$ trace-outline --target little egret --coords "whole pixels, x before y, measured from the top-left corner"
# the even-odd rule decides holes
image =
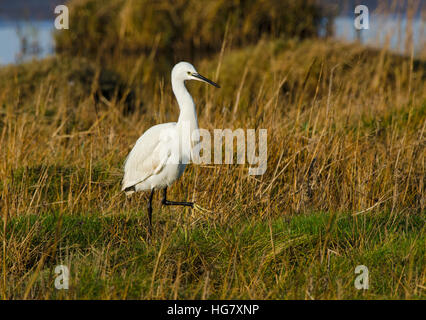
[[[163,194],[162,205],[178,205],[194,207],[194,203],[190,202],[179,202],[166,200],[167,188],[182,175],[188,162],[191,157],[191,141],[184,141],[191,138],[193,131],[198,129],[198,123],[194,101],[185,86],[185,80],[196,80],[205,82],[219,88],[221,87],[212,81],[200,75],[196,70],[193,65],[187,62],[179,62],[172,69],[171,76],[172,88],[180,109],[180,114],[177,122],[158,124],[148,129],[138,140],[126,159],[124,167],[124,176],[122,184],[122,190],[128,195],[140,191],[145,191],[150,190],[148,205],[148,217],[149,223],[148,228],[149,234],[152,234],[152,201],[155,190],[163,189]],[[184,132],[189,126],[190,134]],[[175,148],[184,145],[188,147]]]

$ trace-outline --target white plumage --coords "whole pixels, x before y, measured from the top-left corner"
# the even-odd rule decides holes
[[[172,144],[179,144],[179,131],[176,123],[166,123],[153,126],[144,133],[138,140],[126,159],[122,190],[129,190],[125,193],[130,194],[136,191],[140,191],[164,188],[171,185],[174,181],[180,177],[185,168],[185,164],[177,163],[172,159],[179,158],[179,154],[172,156],[172,152],[175,151]]]
[[[151,216],[152,210],[151,203],[154,190],[159,189],[164,189],[163,205],[181,205],[194,206],[189,202],[174,202],[166,200],[166,191],[169,186],[181,176],[185,169],[186,165],[191,158],[191,152],[192,144],[198,141],[191,141],[191,137],[197,136],[198,124],[194,101],[185,86],[184,82],[188,80],[196,80],[205,82],[213,85],[219,87],[217,84],[200,75],[190,63],[184,62],[180,62],[173,67],[171,75],[172,88],[178,103],[180,110],[179,118],[177,122],[159,124],[152,127],[145,132],[137,141],[135,145],[127,157],[124,168],[124,176],[122,184],[122,190],[129,194],[139,191],[151,190],[151,194],[148,205],[149,220],[151,226]]]

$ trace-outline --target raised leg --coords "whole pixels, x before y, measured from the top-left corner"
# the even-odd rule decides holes
[[[149,197],[148,206],[148,221],[149,219],[148,230],[149,234],[152,235],[152,201],[154,193],[154,189],[152,189]]]
[[[163,195],[162,204],[165,205],[177,205],[188,206],[192,208],[194,207],[194,203],[192,202],[182,202],[170,201],[166,199],[167,197],[167,187],[163,189]]]

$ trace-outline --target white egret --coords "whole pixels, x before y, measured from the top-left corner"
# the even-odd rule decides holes
[[[172,88],[180,109],[180,114],[177,122],[159,124],[152,127],[145,132],[138,140],[126,159],[124,169],[124,176],[122,184],[122,190],[129,194],[134,192],[151,190],[148,202],[149,233],[152,234],[152,202],[154,191],[159,189],[163,189],[163,194],[162,205],[179,205],[193,207],[195,203],[189,202],[179,202],[166,200],[167,188],[182,175],[188,162],[191,157],[191,141],[184,141],[184,139],[191,139],[192,132],[198,129],[198,124],[196,111],[194,101],[185,86],[185,81],[190,80],[196,80],[205,82],[219,88],[221,87],[212,81],[200,75],[190,63],[186,62],[178,62],[172,70],[171,75]],[[188,128],[189,124],[190,135],[184,133],[184,127]],[[183,145],[190,146],[188,147],[175,148]]]

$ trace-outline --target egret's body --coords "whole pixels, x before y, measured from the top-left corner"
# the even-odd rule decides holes
[[[186,166],[180,158],[180,152],[176,155],[171,153],[177,148],[172,148],[173,144],[179,144],[179,131],[176,123],[166,123],[153,126],[144,133],[137,141],[134,147],[131,151],[125,163],[125,172],[123,182],[123,189],[128,194],[139,191],[143,191],[168,187],[181,176]],[[173,159],[179,158],[178,164]]]
[[[174,202],[166,200],[166,193],[167,187],[177,180],[183,173],[188,162],[191,158],[191,147],[192,141],[185,141],[185,139],[190,139],[194,136],[193,132],[198,129],[198,125],[195,104],[184,83],[187,80],[197,80],[206,82],[219,87],[218,85],[198,74],[194,67],[190,64],[186,62],[180,62],[173,68],[171,76],[172,84],[172,88],[178,103],[180,110],[179,118],[177,122],[159,124],[152,127],[145,132],[137,141],[127,158],[125,163],[122,190],[129,194],[134,192],[151,190],[148,206],[150,233],[151,231],[151,222],[152,208],[151,204],[154,190],[159,189],[164,189],[164,195],[162,203],[165,205],[176,205],[193,206],[192,202]],[[189,129],[189,134],[184,131]]]

